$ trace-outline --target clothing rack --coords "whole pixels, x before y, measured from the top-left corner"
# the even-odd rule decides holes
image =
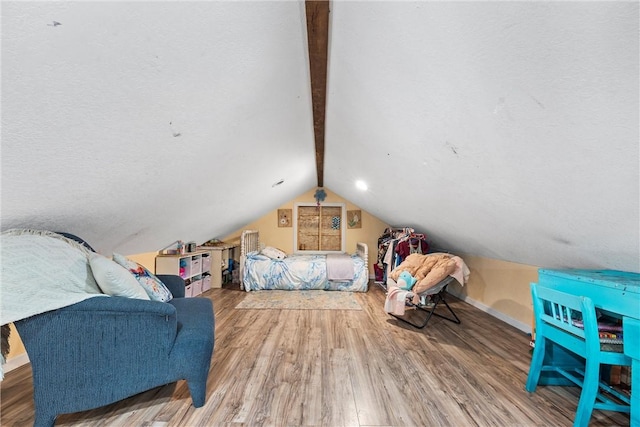
[[[376,264],[374,264],[375,282],[381,286],[386,290],[387,275],[405,259],[410,253],[419,253],[424,254],[428,253],[429,246],[426,239],[426,234],[422,233],[416,233],[415,229],[408,227],[387,227],[378,240],[378,258]]]

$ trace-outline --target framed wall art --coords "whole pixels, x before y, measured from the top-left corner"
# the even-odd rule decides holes
[[[348,228],[361,228],[362,226],[362,219],[361,210],[351,210],[347,211],[347,222]]]
[[[278,209],[278,227],[291,227],[292,225],[292,209]]]

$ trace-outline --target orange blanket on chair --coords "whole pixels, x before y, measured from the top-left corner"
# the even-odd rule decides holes
[[[417,281],[412,290],[413,294],[413,303],[417,304],[419,300],[419,294],[432,287],[454,272],[458,267],[456,261],[452,255],[443,253],[425,254],[411,254],[407,256],[403,262],[399,265],[389,275],[396,283],[401,272],[406,271],[410,273]]]

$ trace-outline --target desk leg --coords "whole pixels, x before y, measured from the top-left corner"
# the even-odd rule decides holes
[[[637,388],[640,384],[640,360],[636,359],[632,359],[632,371],[631,376],[632,388],[631,400],[630,427],[640,427],[640,392]]]
[[[631,427],[640,427],[640,320],[623,316],[624,353],[628,356],[632,358],[631,375],[631,398],[630,423]]]

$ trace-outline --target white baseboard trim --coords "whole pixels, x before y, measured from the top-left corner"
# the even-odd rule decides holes
[[[467,296],[452,292],[448,288],[447,292],[454,296],[479,309],[516,328],[528,334],[531,334],[531,325],[522,322],[512,318],[480,302],[476,301],[472,299]]]
[[[3,370],[5,374],[10,371],[17,368],[30,362],[26,352],[10,359],[3,365]]]

